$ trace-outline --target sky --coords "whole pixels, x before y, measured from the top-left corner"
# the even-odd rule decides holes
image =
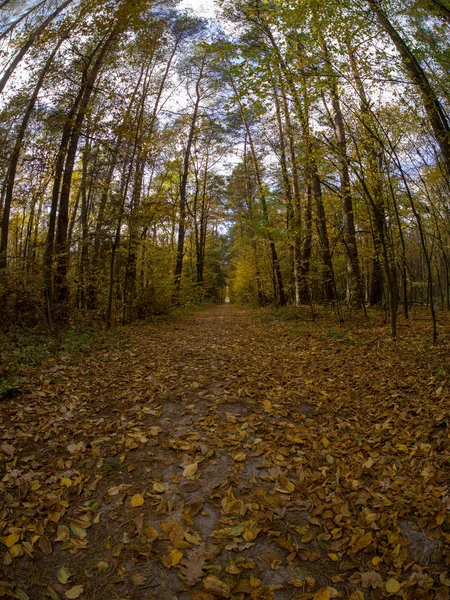
[[[212,18],[216,17],[217,9],[214,4],[214,0],[181,0],[183,1],[179,4],[180,8],[191,8],[199,16],[206,18]]]

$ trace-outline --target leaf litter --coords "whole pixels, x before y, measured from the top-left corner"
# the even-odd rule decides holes
[[[128,328],[119,347],[108,347],[88,354],[74,365],[69,354],[51,358],[31,371],[19,397],[1,405],[0,452],[0,596],[15,598],[132,598],[138,600],[288,599],[307,600],[389,598],[449,600],[450,585],[450,455],[449,448],[448,339],[433,347],[426,342],[419,322],[413,333],[405,326],[401,341],[391,342],[379,322],[356,324],[346,336],[329,334],[331,325],[325,316],[315,325],[263,319],[259,313],[227,306],[214,308],[182,320]]]

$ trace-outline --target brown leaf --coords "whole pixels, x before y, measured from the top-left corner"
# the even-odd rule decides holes
[[[214,575],[210,575],[205,578],[203,582],[204,586],[207,591],[212,593],[217,596],[227,598],[229,598],[231,592],[231,588],[226,583],[222,582],[219,578]]]
[[[205,575],[203,568],[206,563],[205,557],[200,552],[194,551],[189,554],[190,555],[181,561],[179,566],[180,576],[187,586],[192,586],[200,582]]]
[[[361,583],[362,587],[366,589],[370,587],[374,589],[383,587],[383,582],[382,578],[380,574],[374,571],[360,573],[361,579]]]

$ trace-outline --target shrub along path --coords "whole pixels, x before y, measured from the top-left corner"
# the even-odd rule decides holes
[[[0,453],[0,558],[2,565],[0,596],[24,599],[59,598],[158,600],[268,599],[393,598],[449,599],[450,580],[450,489],[448,339],[433,347],[428,342],[428,324],[420,321],[401,327],[401,339],[393,343],[377,319],[341,330],[324,315],[316,323],[276,318],[267,313],[222,306],[173,321],[126,327],[119,344],[90,352],[75,363],[70,353],[50,358],[32,372],[18,397],[1,402]]]

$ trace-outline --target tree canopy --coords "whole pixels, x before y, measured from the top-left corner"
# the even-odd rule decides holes
[[[51,0],[19,2],[8,0],[1,5],[1,130],[3,142],[0,154],[1,197],[0,292],[6,324],[19,320],[27,324],[45,321],[50,330],[73,319],[100,320],[110,325],[132,321],[185,302],[222,301],[228,286],[234,300],[259,305],[330,306],[341,321],[345,312],[382,304],[389,311],[392,336],[396,335],[399,307],[407,318],[411,303],[429,306],[435,339],[438,309],[450,309],[449,217],[450,147],[449,104],[449,10],[445,0],[367,0],[335,1],[245,0],[221,2],[216,23],[209,23],[167,1]]]

